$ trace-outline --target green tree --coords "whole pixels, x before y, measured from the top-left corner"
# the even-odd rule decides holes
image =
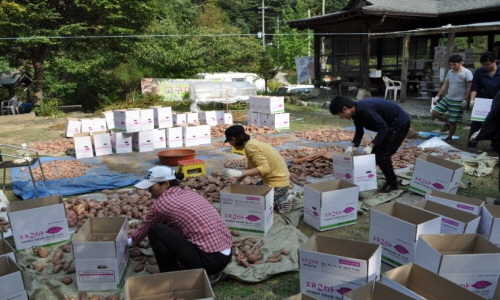
[[[268,91],[268,80],[272,80],[278,73],[279,71],[279,67],[277,67],[270,52],[262,51],[255,71],[260,77],[264,79],[265,83],[265,91]]]
[[[51,52],[57,52],[63,49],[67,51],[74,49],[81,50],[81,47],[95,50],[106,48],[118,53],[125,50],[133,39],[96,39],[97,36],[111,35],[115,36],[131,35],[141,32],[154,16],[154,8],[152,1],[140,0],[110,0],[81,1],[59,0],[31,1],[0,1],[0,13],[1,19],[0,36],[13,39],[3,41],[0,46],[3,53],[7,53],[6,57],[12,65],[25,66],[26,69],[33,71],[35,103],[40,103],[43,98],[43,77],[44,64],[49,61]],[[80,37],[94,37],[95,39],[84,39]]]

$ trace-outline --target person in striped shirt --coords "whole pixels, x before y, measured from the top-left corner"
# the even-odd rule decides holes
[[[157,260],[160,272],[169,272],[179,270],[183,268],[190,269],[205,268],[212,284],[224,277],[222,271],[231,261],[232,238],[229,230],[216,209],[204,198],[194,191],[182,189],[179,185],[179,180],[183,180],[184,174],[178,173],[166,166],[157,166],[148,170],[143,180],[134,186],[138,189],[146,189],[152,194],[152,198],[156,200],[141,223],[128,240],[129,246],[135,246],[147,237]]]
[[[433,101],[436,106],[432,109],[432,116],[445,123],[441,131],[449,133],[445,141],[451,144],[453,135],[455,133],[457,126],[457,122],[461,121],[463,113],[463,110],[469,106],[469,99],[472,85],[473,75],[471,71],[462,66],[462,57],[459,55],[452,55],[448,60],[450,69],[443,84]],[[441,96],[447,91],[446,97],[441,99]],[[448,111],[448,115],[444,114]]]

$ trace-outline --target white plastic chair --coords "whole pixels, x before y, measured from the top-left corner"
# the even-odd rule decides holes
[[[401,88],[401,81],[398,81],[392,80],[386,76],[383,76],[383,80],[385,84],[386,87],[384,99],[388,98],[387,97],[387,95],[390,90],[394,91],[394,101],[396,101],[398,92]]]
[[[2,116],[4,114],[4,110],[6,110],[6,114],[10,114],[14,115],[15,114],[19,114],[18,104],[18,100],[17,96],[13,96],[11,99],[7,100],[1,102],[0,107],[1,112]]]

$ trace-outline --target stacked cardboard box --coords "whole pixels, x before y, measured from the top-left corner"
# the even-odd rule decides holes
[[[316,299],[333,299],[342,300],[342,295],[365,284],[370,281],[375,280],[379,277],[381,265],[381,246],[363,242],[353,241],[330,237],[313,235],[310,239],[299,248],[300,288],[300,292]]]
[[[290,129],[290,124],[289,113],[285,113],[284,96],[251,96],[249,99],[248,120],[250,124],[257,126],[267,126],[276,129]]]
[[[228,227],[232,230],[237,230],[245,232],[265,234],[269,231],[273,224],[274,189],[270,187],[260,186],[236,185],[229,185],[220,192],[221,216]]]
[[[79,291],[99,290],[112,290],[117,289],[120,282],[125,271],[128,260],[128,247],[127,242],[128,222],[126,217],[116,217],[100,218],[96,217],[94,218],[89,218],[72,239],[72,243],[76,273],[77,285]]]

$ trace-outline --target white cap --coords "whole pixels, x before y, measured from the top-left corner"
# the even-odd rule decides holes
[[[175,171],[165,166],[157,166],[148,170],[145,175],[145,179],[135,185],[136,188],[141,189],[147,189],[155,184],[155,183],[168,181],[171,180],[176,179],[175,175]]]

